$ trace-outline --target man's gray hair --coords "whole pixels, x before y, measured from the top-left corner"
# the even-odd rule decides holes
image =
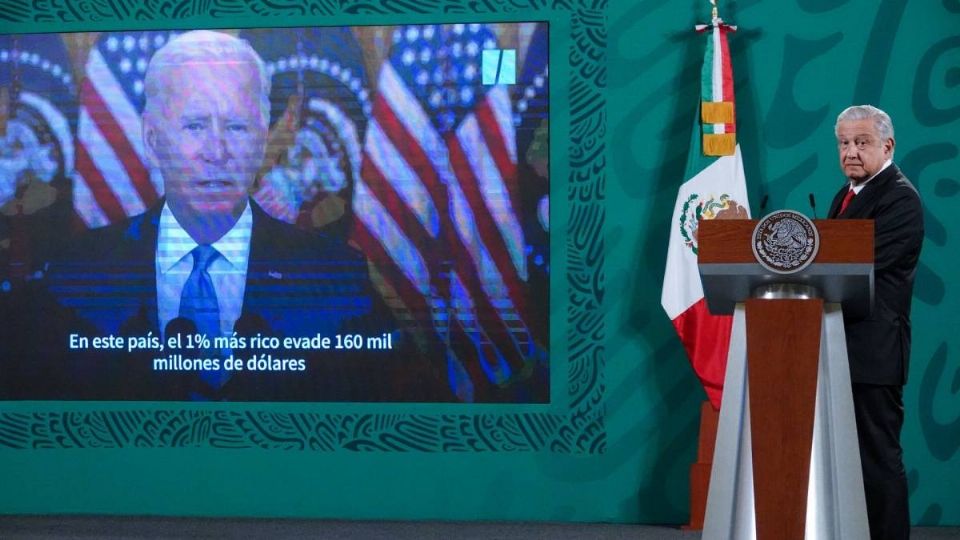
[[[857,105],[846,108],[838,117],[835,126],[835,135],[838,134],[840,123],[846,121],[853,121],[869,119],[873,120],[875,128],[882,141],[894,138],[894,130],[892,121],[888,114],[882,110],[871,105]]]
[[[152,114],[159,105],[163,104],[172,84],[190,84],[190,81],[169,81],[164,79],[167,68],[188,63],[222,61],[228,59],[248,62],[256,66],[259,78],[259,102],[260,114],[264,127],[269,128],[271,80],[262,59],[247,41],[221,32],[205,30],[195,30],[176,36],[154,54],[147,68],[145,78],[145,113]]]

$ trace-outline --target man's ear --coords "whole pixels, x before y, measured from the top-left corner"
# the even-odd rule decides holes
[[[142,118],[142,137],[145,155],[149,165],[156,167],[159,162],[156,151],[158,134],[154,119],[148,114],[144,114]]]
[[[895,141],[892,137],[889,138],[883,143],[885,152],[888,156],[892,156],[895,145]]]

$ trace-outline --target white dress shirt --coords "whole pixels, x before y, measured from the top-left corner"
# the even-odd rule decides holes
[[[213,259],[208,270],[216,292],[220,315],[220,329],[223,336],[232,333],[235,322],[240,317],[245,289],[253,218],[249,203],[235,225],[222,237],[212,245],[221,255]],[[199,245],[180,225],[166,203],[160,217],[155,261],[158,299],[158,321],[161,334],[165,333],[166,324],[179,315],[182,290],[193,268],[193,257],[190,252]]]

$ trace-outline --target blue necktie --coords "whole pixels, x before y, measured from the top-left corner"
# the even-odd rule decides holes
[[[211,264],[220,254],[216,249],[208,245],[200,245],[191,251],[194,264],[191,272],[183,288],[181,296],[179,315],[191,320],[195,323],[198,333],[203,335],[210,340],[211,346],[198,354],[204,357],[214,357],[219,355],[212,345],[215,338],[221,336],[220,325],[220,311],[216,291],[208,271]],[[226,381],[226,372],[222,370],[200,372],[201,379],[213,388],[220,388]]]

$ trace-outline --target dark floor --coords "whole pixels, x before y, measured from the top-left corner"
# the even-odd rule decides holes
[[[207,538],[329,539],[398,540],[463,539],[506,540],[545,539],[553,540],[614,539],[647,540],[700,539],[700,532],[686,532],[672,526],[627,525],[623,524],[434,522],[342,521],[279,519],[221,519],[148,517],[0,516],[0,539],[156,539]],[[912,540],[935,540],[960,539],[960,527],[944,528],[913,528]]]

